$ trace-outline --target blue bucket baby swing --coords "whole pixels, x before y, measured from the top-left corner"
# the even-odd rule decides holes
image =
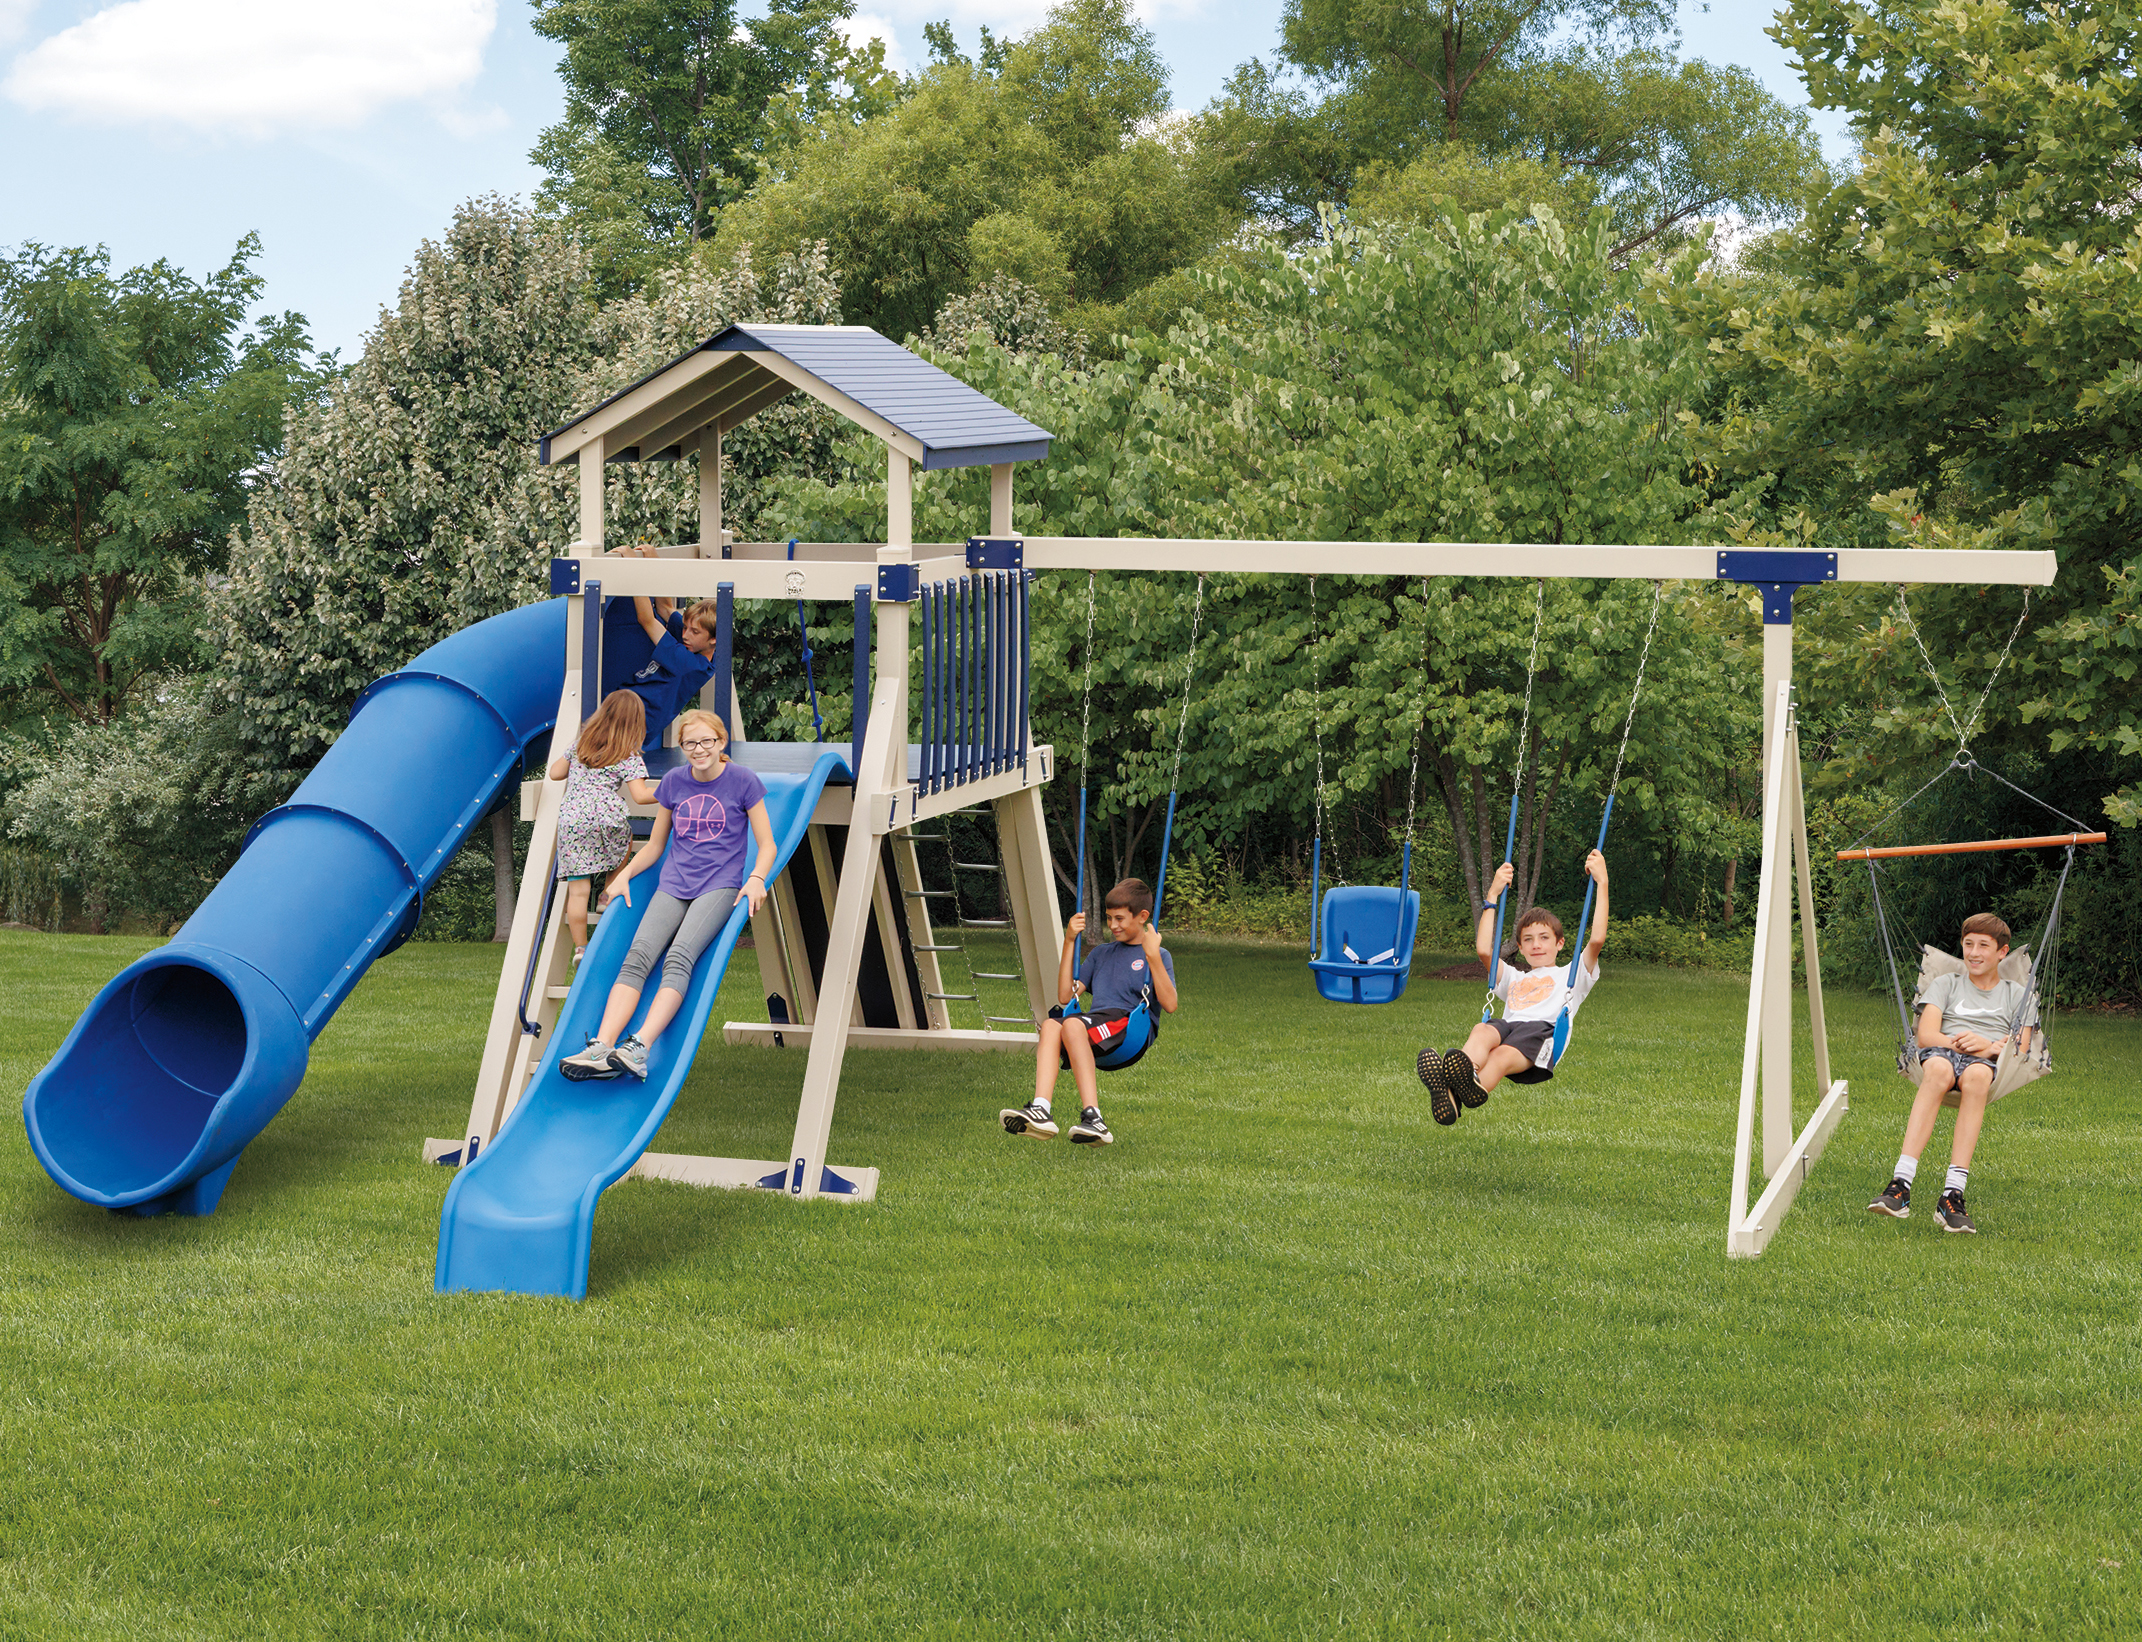
[[[1309,578],[1311,612],[1312,724],[1316,741],[1311,901],[1312,921],[1310,966],[1319,993],[1329,1001],[1350,1004],[1385,1004],[1401,998],[1409,980],[1419,920],[1420,894],[1410,888],[1420,747],[1426,708],[1427,581],[1423,581],[1422,655],[1417,676],[1417,704],[1407,796],[1407,818],[1399,887],[1338,884],[1319,896],[1324,852],[1325,778],[1321,725],[1320,670],[1316,577]]]

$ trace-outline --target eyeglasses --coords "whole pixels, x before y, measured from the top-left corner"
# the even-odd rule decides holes
[[[717,751],[723,744],[720,740],[711,738],[701,738],[681,742],[681,747],[687,752],[700,752],[712,749]]]

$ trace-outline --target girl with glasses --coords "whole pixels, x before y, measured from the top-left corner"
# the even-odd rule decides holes
[[[662,863],[658,884],[610,995],[598,1035],[585,1051],[561,1060],[560,1071],[574,1080],[609,1078],[623,1072],[644,1080],[651,1048],[681,1007],[697,960],[717,937],[741,893],[755,915],[763,903],[776,848],[761,781],[753,772],[727,759],[727,729],[714,713],[695,708],[678,716],[680,744],[690,764],[665,774],[656,791],[657,814],[649,838],[611,879],[604,896],[631,905],[631,879],[659,859]],[[658,959],[662,964],[662,983],[638,1032],[620,1037],[637,1009],[642,991]],[[747,836],[757,849],[753,872],[744,875]]]

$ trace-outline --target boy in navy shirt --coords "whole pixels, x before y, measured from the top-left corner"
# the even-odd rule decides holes
[[[1084,990],[1091,995],[1093,1011],[1132,1011],[1142,1006],[1175,1013],[1178,1003],[1171,956],[1163,949],[1159,932],[1151,926],[1153,892],[1141,879],[1125,879],[1108,892],[1103,902],[1109,940],[1095,943],[1074,975],[1073,956],[1077,941],[1087,925],[1082,911],[1067,923],[1058,976],[1059,1005],[1040,1026],[1034,1099],[1026,1107],[999,1112],[1007,1133],[1053,1139],[1060,1131],[1051,1114],[1052,1095],[1060,1070],[1070,1069],[1081,1102],[1080,1120],[1069,1131],[1074,1144],[1112,1144],[1114,1136],[1097,1108],[1097,1068],[1092,1043],[1081,1016],[1064,1012]]]
[[[647,725],[643,751],[659,749],[668,726],[684,709],[696,705],[699,692],[712,677],[717,617],[717,603],[705,599],[679,613],[671,600],[638,596],[605,600],[601,689],[605,698],[617,689],[629,689],[642,699]],[[655,556],[653,547],[612,549],[617,556]]]

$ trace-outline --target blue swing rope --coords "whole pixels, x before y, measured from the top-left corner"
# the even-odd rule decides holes
[[[1323,746],[1321,735],[1319,615],[1317,597],[1317,578],[1311,574],[1309,581],[1311,616],[1309,631],[1312,677],[1312,727],[1315,744],[1315,782],[1313,792],[1313,828],[1310,957],[1313,962],[1320,957],[1319,924],[1321,901],[1320,881],[1325,805],[1325,784]],[[1335,877],[1339,875],[1335,849]]]
[[[809,637],[805,601],[799,598],[796,602],[803,664],[805,669],[814,729],[814,740],[820,743],[824,741],[824,724],[815,685],[813,666],[814,654]],[[799,539],[791,538],[787,544],[787,559],[793,563]]]
[[[1663,581],[1655,583],[1654,602],[1614,768],[1594,849],[1603,852],[1627,749],[1640,697],[1649,655],[1659,622],[1663,596]],[[1585,894],[1566,984],[1574,989],[1582,959],[1597,883],[1587,871]]]
[[[1092,660],[1096,604],[1095,573],[1089,569],[1081,733],[1081,780],[1079,792],[1076,879],[1076,911],[1083,914],[1087,911],[1086,881],[1087,869],[1086,829],[1087,821],[1088,778],[1090,766],[1090,716]],[[1077,972],[1081,960],[1082,936],[1074,937],[1073,972]]]
[[[1180,769],[1185,744],[1198,637],[1201,628],[1202,602],[1206,576],[1200,572],[1197,582],[1192,631],[1187,658],[1183,701],[1176,743],[1151,924],[1159,926],[1179,788]]]
[[[1545,577],[1536,583],[1535,627],[1527,664],[1524,706],[1513,769],[1513,790],[1506,835],[1504,861],[1514,861],[1515,838],[1524,784],[1525,759],[1539,645],[1543,625]],[[1488,963],[1488,986],[1481,1019],[1484,1023],[1492,1020],[1496,995],[1494,989],[1502,959],[1502,940],[1508,902],[1507,888],[1496,900],[1496,919]]]

